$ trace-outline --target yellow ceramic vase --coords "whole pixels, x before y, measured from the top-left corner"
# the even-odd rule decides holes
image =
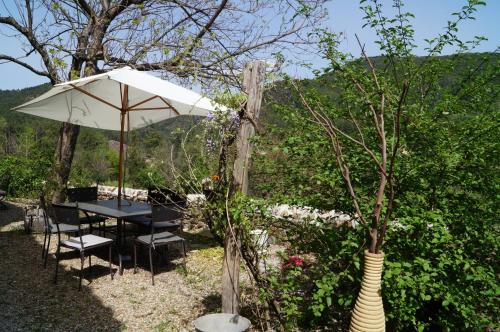
[[[381,332],[385,331],[385,318],[381,293],[381,279],[384,257],[382,252],[378,254],[370,253],[366,249],[365,254],[364,272],[360,291],[358,295],[352,315],[349,332]]]

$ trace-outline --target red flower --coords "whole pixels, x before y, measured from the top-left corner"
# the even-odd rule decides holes
[[[288,261],[282,264],[282,268],[283,270],[288,268],[292,266],[295,267],[300,267],[303,265],[304,261],[301,257],[297,256],[289,256]]]
[[[299,267],[303,265],[304,261],[301,257],[297,256],[293,256],[289,257],[289,262],[294,264],[297,267]]]

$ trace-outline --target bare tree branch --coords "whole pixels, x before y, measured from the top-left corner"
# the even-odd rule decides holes
[[[39,70],[33,67],[27,63],[19,60],[20,59],[18,59],[4,54],[0,54],[0,60],[4,60],[18,64],[27,69],[40,76],[44,76],[49,78],[50,79],[51,78],[48,72]]]
[[[55,84],[57,80],[57,73],[48,53],[44,47],[39,42],[34,35],[32,30],[28,28],[21,26],[14,18],[10,17],[0,17],[0,24],[5,24],[13,28],[26,37],[26,38],[34,49],[40,54],[47,69],[51,83]]]
[[[79,5],[87,15],[89,17],[93,19],[95,18],[95,14],[93,10],[89,4],[84,0],[77,0],[77,1]]]
[[[298,93],[304,106],[308,109],[311,114],[324,128],[330,139],[334,150],[337,163],[341,171],[341,174],[347,186],[348,190],[353,202],[356,212],[363,224],[367,224],[366,220],[361,210],[359,205],[357,196],[355,192],[351,181],[349,169],[344,160],[341,145],[337,135],[337,131],[331,126],[331,122],[327,117],[322,115],[311,107],[298,88],[294,81],[292,84]],[[357,140],[350,138],[355,141]]]

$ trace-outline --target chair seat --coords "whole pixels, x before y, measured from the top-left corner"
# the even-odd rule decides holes
[[[106,238],[90,234],[83,236],[82,237],[83,244],[83,248],[81,247],[80,238],[78,237],[73,237],[67,240],[61,242],[61,245],[71,248],[77,249],[79,250],[84,249],[88,249],[109,244],[114,240]]]
[[[175,242],[184,241],[184,239],[180,237],[169,232],[163,232],[159,233],[155,233],[153,236],[153,241],[155,245],[162,244],[172,243]],[[136,238],[136,241],[144,244],[149,245],[151,244],[151,235],[150,234],[146,235],[140,236]]]
[[[172,221],[154,222],[153,227],[156,229],[168,229],[172,231],[179,229],[181,225],[180,220],[178,221]],[[151,217],[143,216],[137,216],[139,217],[135,217],[127,218],[126,221],[140,226],[146,227],[150,227],[151,225],[151,221],[152,221]]]
[[[79,226],[61,223],[60,222],[59,227],[60,232],[65,233],[78,233],[79,231]],[[53,234],[57,234],[57,227],[55,224],[51,224],[50,231]]]

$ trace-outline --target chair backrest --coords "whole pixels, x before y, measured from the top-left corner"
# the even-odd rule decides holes
[[[60,243],[61,239],[61,233],[58,225],[62,223],[72,225],[78,225],[78,234],[80,244],[80,248],[84,248],[84,243],[83,243],[81,227],[79,214],[78,207],[78,203],[76,203],[75,207],[67,206],[60,204],[52,203],[52,212],[54,216],[54,223],[57,228],[57,232]]]
[[[151,243],[155,243],[155,238],[154,236],[155,232],[155,228],[159,226],[162,227],[167,227],[182,228],[182,218],[183,214],[182,212],[175,203],[167,203],[163,204],[152,204],[152,217],[150,225],[151,231]]]
[[[37,217],[40,218],[40,216],[43,220],[45,229],[50,231],[51,225],[51,220],[49,215],[48,206],[47,206],[44,194],[41,194],[39,198],[39,210],[37,213]]]
[[[98,187],[96,186],[94,187],[87,187],[73,188],[69,188],[66,190],[67,192],[68,201],[73,202],[79,202],[96,201],[98,198]]]
[[[183,215],[183,211],[174,203],[167,203],[163,204],[152,204],[152,223],[159,222],[163,222],[168,221],[174,223],[181,221]]]
[[[54,223],[59,224],[61,223],[80,226],[80,221],[78,209],[77,207],[65,206],[65,205],[53,203],[52,205],[52,209],[54,216]]]
[[[166,204],[175,203],[181,207],[185,207],[186,203],[186,198],[180,195],[172,190],[165,188],[148,188],[148,195],[147,202],[151,204]]]

